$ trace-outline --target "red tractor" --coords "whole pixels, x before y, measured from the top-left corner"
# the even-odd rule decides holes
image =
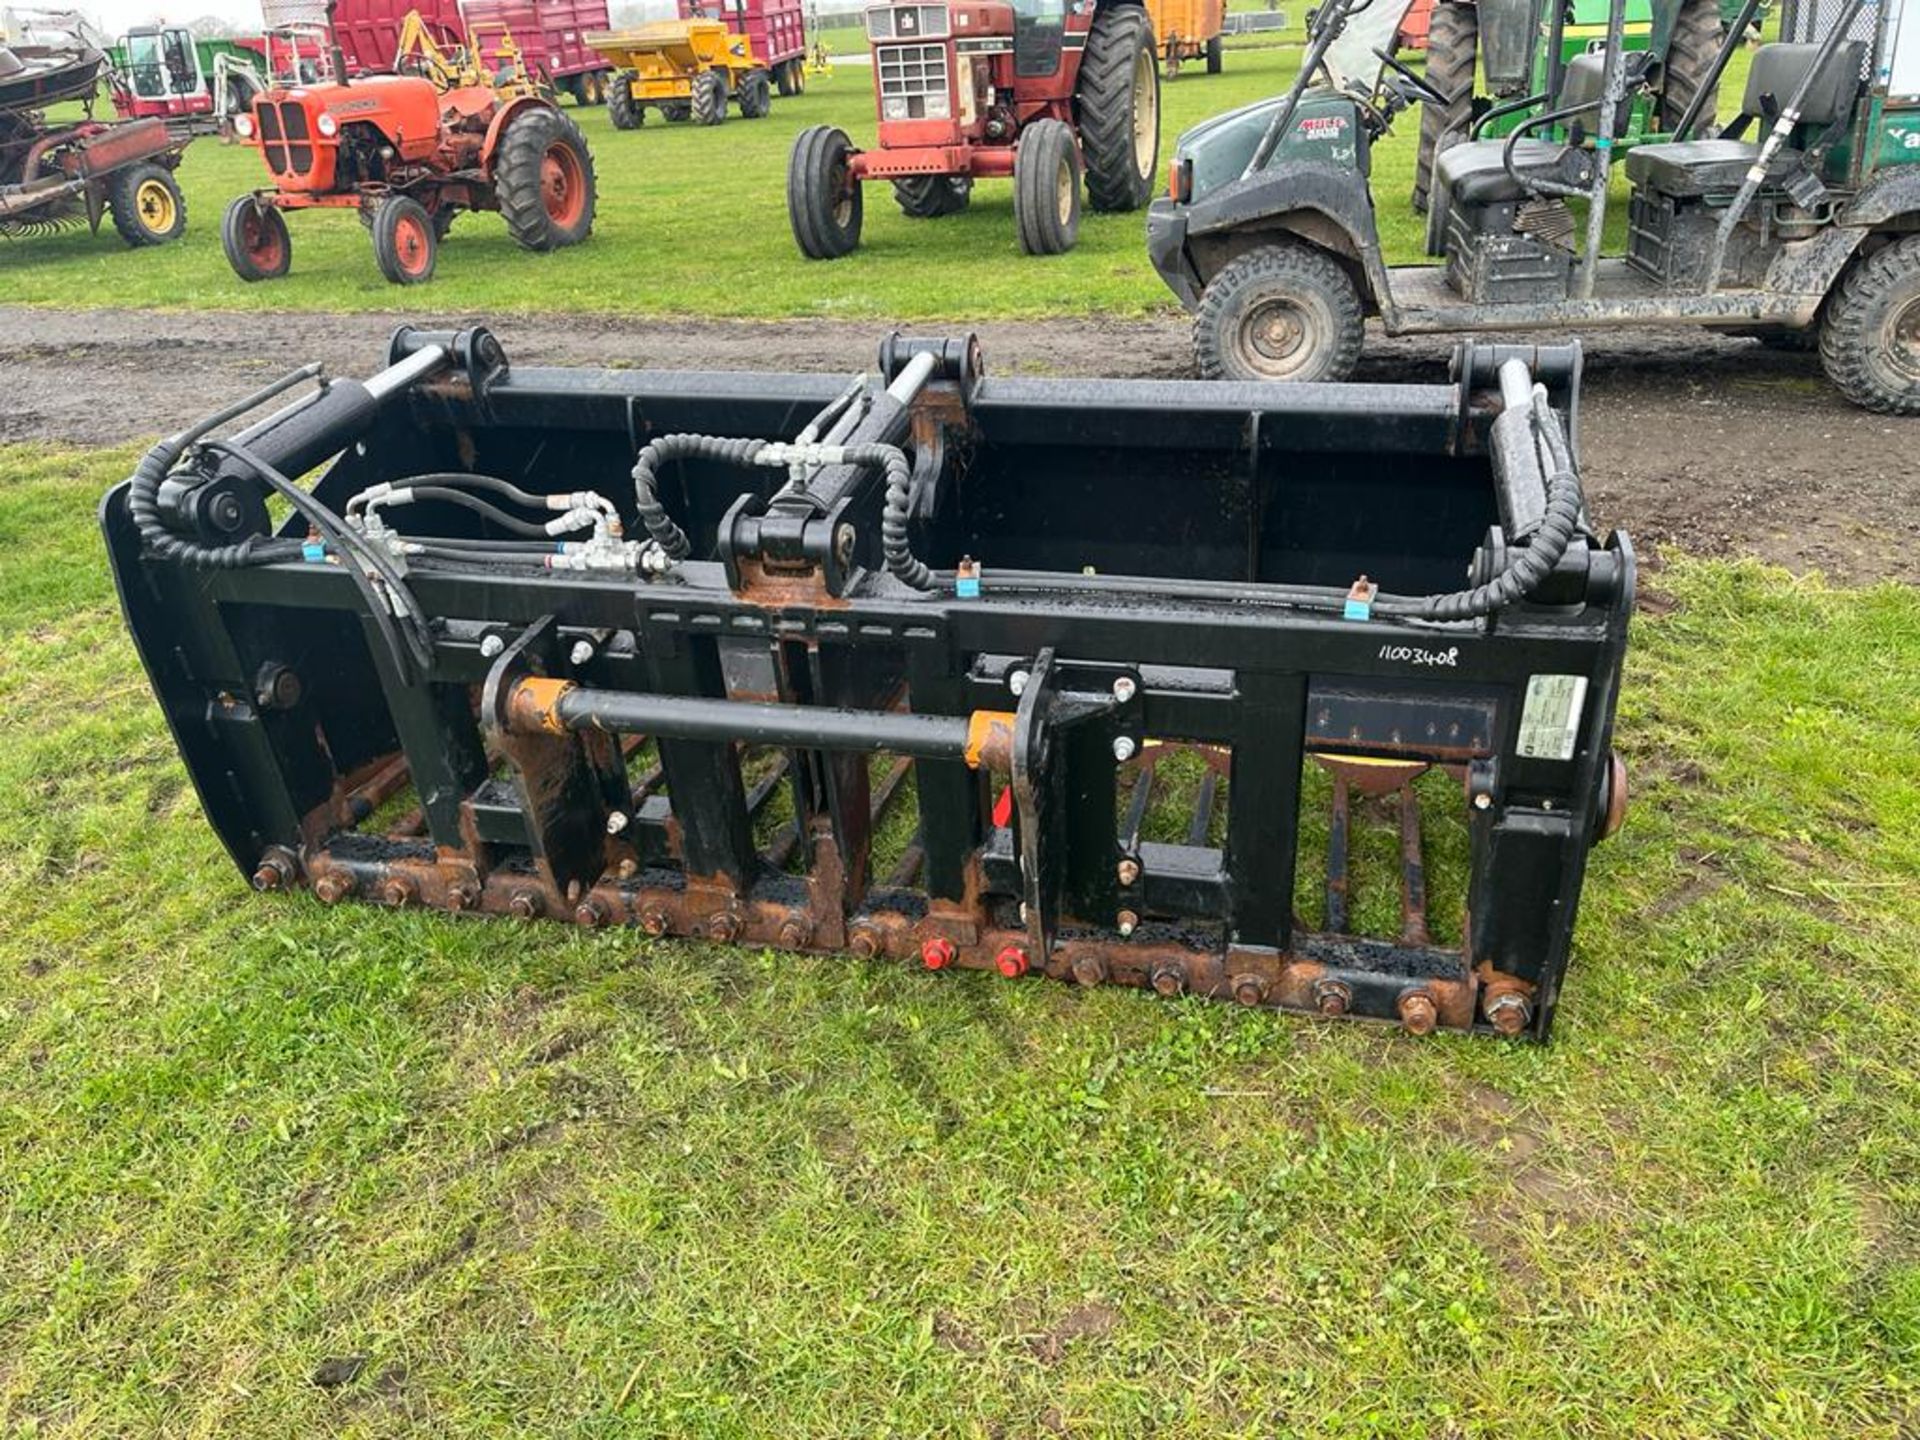
[[[595,214],[596,182],[591,156],[578,127],[550,101],[535,94],[503,95],[484,82],[442,87],[420,75],[378,75],[303,85],[277,83],[235,121],[235,134],[260,150],[276,186],[236,198],[225,215],[222,240],[232,268],[246,282],[277,278],[290,268],[291,240],[283,212],[311,208],[356,208],[371,231],[376,261],[388,281],[416,285],[432,277],[439,243],[460,211],[498,210],[521,247],[545,252],[587,239]],[[336,45],[331,57],[334,76],[348,73]]]
[[[1154,185],[1158,151],[1159,75],[1152,21],[1137,0],[960,0],[875,6],[866,12],[879,112],[879,149],[860,151],[837,127],[815,126],[799,135],[790,158],[787,194],[792,229],[801,251],[816,260],[843,257],[859,245],[864,179],[891,180],[899,207],[911,218],[933,218],[963,210],[976,177],[1013,177],[1019,243],[1028,254],[1059,254],[1071,249],[1077,239],[1082,178],[1094,210],[1131,211],[1145,203]]]

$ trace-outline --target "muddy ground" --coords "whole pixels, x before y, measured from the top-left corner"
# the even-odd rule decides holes
[[[1597,520],[1629,529],[1644,550],[1675,546],[1705,554],[1751,553],[1799,572],[1818,570],[1850,584],[1885,577],[1920,582],[1920,423],[1870,415],[1847,405],[1824,383],[1816,356],[1772,351],[1750,340],[1679,331],[1617,331],[1590,336],[1582,422],[1587,494]],[[318,359],[338,374],[376,369],[398,315],[72,312],[0,307],[0,442],[51,441],[103,446],[172,429],[291,364]],[[882,322],[806,321],[775,324],[567,316],[489,319],[514,361],[684,368],[792,368],[855,371],[871,363]],[[1189,373],[1185,322],[1178,319],[1099,320],[1083,318],[981,326],[990,372],[1180,378]],[[1389,340],[1373,335],[1360,379],[1442,381],[1451,344],[1443,339]],[[414,323],[458,326],[481,317],[414,315]]]

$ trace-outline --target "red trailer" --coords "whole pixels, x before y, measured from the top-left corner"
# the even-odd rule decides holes
[[[808,40],[804,0],[678,0],[679,16],[684,19],[707,18],[724,20],[732,32],[748,37],[755,59],[769,72],[783,97],[800,93],[805,87]]]
[[[464,44],[464,33],[458,0],[338,0],[334,12],[334,29],[351,73],[390,73],[394,69],[402,27],[409,12],[418,10],[427,30],[436,43],[449,48]]]
[[[583,42],[589,31],[605,31],[612,28],[607,0],[467,0],[464,9],[468,38],[484,57],[492,57],[508,33],[519,48],[529,72],[586,106],[603,103],[611,70],[606,59]]]

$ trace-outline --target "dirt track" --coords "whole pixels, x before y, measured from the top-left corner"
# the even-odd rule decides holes
[[[1673,331],[1620,332],[1591,337],[1582,418],[1587,490],[1597,519],[1630,530],[1644,549],[1676,543],[1693,553],[1753,553],[1798,571],[1817,569],[1849,583],[1888,577],[1920,582],[1920,423],[1870,415],[1846,405],[1825,385],[1815,356],[1771,351],[1749,340]],[[339,374],[376,369],[386,336],[400,320],[456,326],[482,317],[57,311],[0,307],[0,440],[110,444],[171,429],[288,365],[318,358]],[[489,322],[520,363],[589,363],[657,367],[857,370],[869,364],[884,323],[643,321],[591,316],[519,317]],[[990,371],[1176,378],[1188,374],[1185,325],[1177,319],[1125,321],[1070,319],[980,326]],[[1447,340],[1386,341],[1373,336],[1361,379],[1440,380],[1451,348]]]

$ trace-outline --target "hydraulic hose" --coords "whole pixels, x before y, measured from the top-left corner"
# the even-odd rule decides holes
[[[658,496],[657,470],[664,463],[686,459],[706,459],[741,467],[751,465],[768,442],[755,439],[730,439],[695,434],[675,433],[655,439],[641,450],[632,471],[638,514],[650,537],[671,560],[684,560],[690,553],[690,543],[684,531],[672,520]]]

